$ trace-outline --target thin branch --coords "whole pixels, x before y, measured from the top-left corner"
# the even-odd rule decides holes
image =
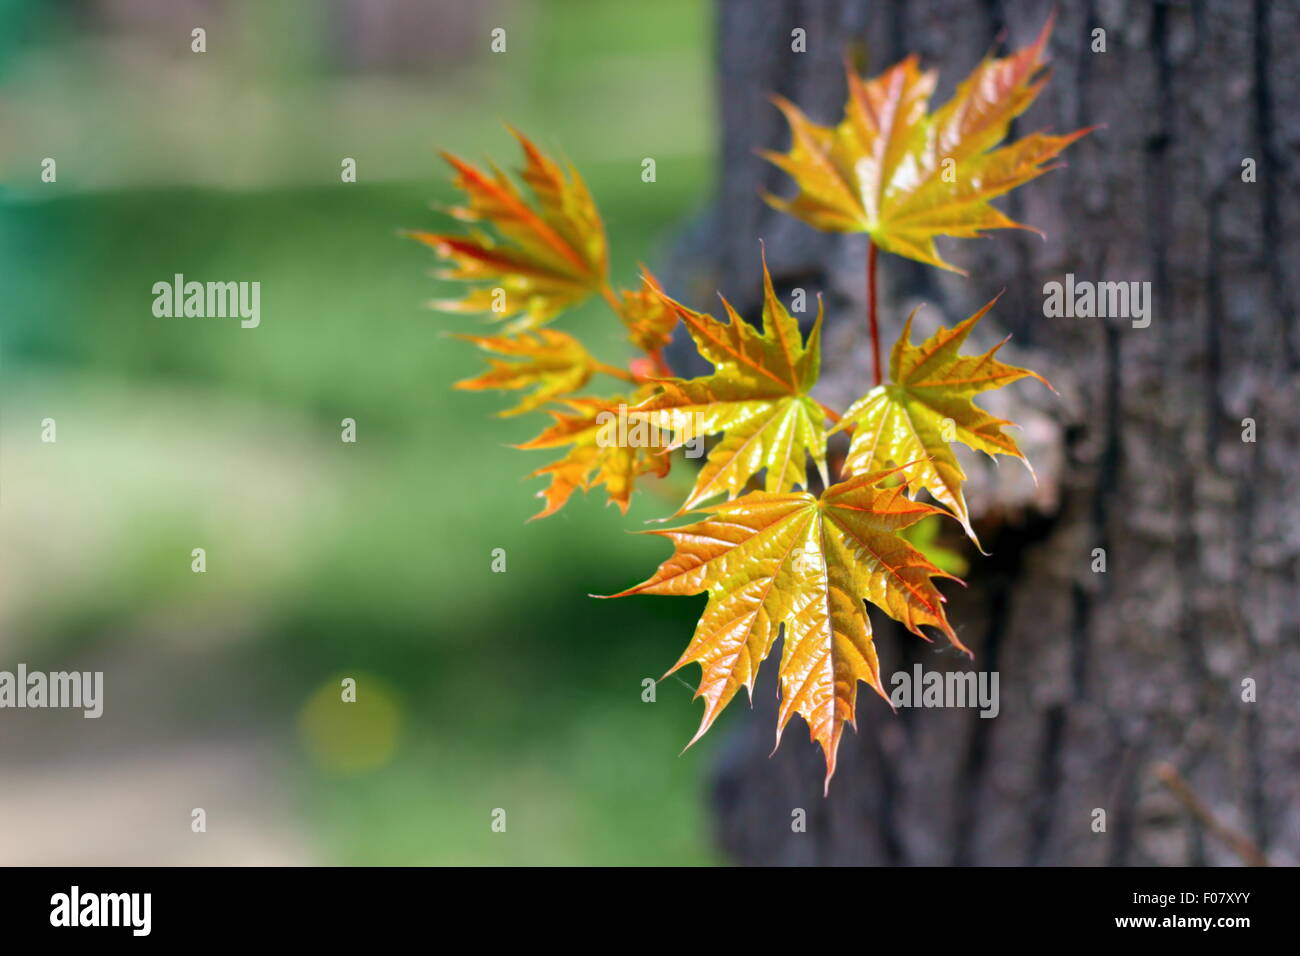
[[[874,384],[878,386],[882,383],[882,365],[877,310],[877,264],[878,248],[868,237],[867,288],[868,318],[873,354]]]
[[[1230,848],[1249,866],[1271,866],[1269,859],[1248,836],[1222,822],[1199,798],[1186,780],[1172,764],[1160,763],[1154,769],[1155,775],[1173,794],[1189,813],[1194,817],[1210,832]]]

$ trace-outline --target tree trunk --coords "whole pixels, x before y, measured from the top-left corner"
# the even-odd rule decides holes
[[[1300,654],[1296,576],[1300,544],[1300,394],[1294,309],[1300,205],[1294,173],[1300,115],[1291,105],[1300,54],[1300,10],[1294,4],[1205,0],[1153,4],[1101,0],[1063,4],[1050,45],[1053,79],[1012,134],[1106,124],[1065,153],[1069,168],[1048,173],[998,204],[1048,235],[1006,230],[982,241],[941,240],[945,255],[971,272],[967,279],[882,254],[882,336],[887,350],[911,305],[925,300],[917,332],[961,320],[1002,289],[1007,290],[976,336],[980,349],[1013,332],[1003,358],[1044,372],[1061,395],[1025,380],[979,401],[1022,425],[1020,439],[1038,474],[1037,487],[1015,461],[994,468],[967,455],[971,504],[988,558],[970,551],[969,589],[948,586],[950,616],[976,660],[915,639],[872,610],[886,688],[894,671],[964,669],[999,672],[1000,714],[983,720],[975,709],[890,709],[871,693],[859,694],[857,733],[846,732],[829,797],[823,799],[821,753],[792,726],[772,758],[778,648],[763,669],[753,710],[732,714],[711,789],[719,843],[736,862],[773,864],[1239,864],[1257,847],[1275,863],[1300,861]],[[871,2],[852,0],[721,0],[718,17],[722,138],[719,203],[679,246],[675,289],[703,307],[715,287],[752,315],[759,298],[757,240],[763,237],[778,290],[824,294],[829,318],[822,400],[842,408],[871,385],[864,303],[865,237],[820,234],[762,204],[760,189],[789,194],[787,178],[753,154],[756,147],[785,149],[789,134],[768,95],[781,92],[821,122],[837,122],[844,94],[841,59],[847,50],[874,74],[912,50],[940,72],[939,103],[1001,36],[1010,48],[1030,43],[1051,10],[1042,0]],[[1044,285],[1069,273],[1084,281],[1149,281],[1154,299],[1149,328],[1122,319],[1044,317]],[[793,29],[806,30],[807,53],[791,52]],[[1105,52],[1091,52],[1095,29],[1105,30]],[[1253,419],[1257,442],[1243,441],[1243,419]],[[1254,160],[1256,182],[1243,181],[1244,159]],[[797,808],[806,811],[806,833],[794,825]],[[1092,570],[1100,547],[1106,571]]]

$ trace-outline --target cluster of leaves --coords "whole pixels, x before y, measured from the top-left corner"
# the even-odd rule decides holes
[[[670,672],[697,662],[705,708],[697,740],[742,686],[751,693],[759,666],[783,633],[778,736],[794,713],[803,717],[826,756],[828,786],[844,724],[854,720],[858,682],[863,681],[886,699],[864,599],[922,638],[929,626],[967,653],[947,619],[936,579],[951,578],[916,548],[908,531],[928,516],[951,515],[974,538],[952,442],[989,454],[1024,457],[1001,421],[972,403],[979,392],[1038,375],[996,360],[998,345],[981,355],[961,354],[962,344],[993,301],[959,324],[913,345],[910,315],[891,353],[890,374],[840,416],[811,396],[820,371],[822,308],[806,338],[775,292],[764,257],[761,329],[746,322],[724,298],[722,320],[674,301],[647,271],[639,288],[615,291],[609,282],[606,236],[591,195],[575,169],[565,170],[517,132],[525,156],[521,176],[531,198],[495,165],[484,171],[446,153],[466,203],[448,211],[472,226],[468,234],[412,233],[451,265],[441,275],[476,283],[464,298],[433,303],[448,312],[486,312],[504,324],[504,335],[460,336],[488,353],[489,370],[456,387],[521,391],[522,400],[502,416],[544,409],[554,421],[522,449],[567,448],[564,456],[532,474],[549,477],[539,518],[561,509],[576,490],[604,486],[609,500],[626,512],[637,478],[669,471],[673,449],[702,436],[718,436],[678,514],[700,513],[694,524],[651,532],[671,539],[675,551],[648,580],[619,594],[709,595],[693,639]],[[1029,106],[1046,80],[1041,69],[1050,21],[1034,44],[1009,56],[985,59],[937,112],[927,109],[936,78],[910,57],[870,81],[847,69],[848,98],[840,125],[819,127],[786,100],[775,98],[793,132],[788,153],[766,153],[799,187],[794,198],[767,200],[819,229],[865,233],[883,250],[945,268],[933,239],[1018,226],[988,202],[1052,167],[1043,165],[1086,130],[1061,137],[1037,133],[998,148],[1014,118]],[[574,337],[548,326],[558,315],[599,291],[643,355],[622,368],[601,363]],[[661,354],[680,322],[714,372],[691,380],[671,376]],[[621,415],[671,439],[658,447],[615,441],[609,423]],[[837,483],[827,474],[827,437],[851,431],[850,448]],[[617,379],[622,391],[601,398],[579,393],[598,375]],[[809,459],[821,475],[821,495],[809,491]],[[923,489],[936,504],[917,500]]]
[[[590,193],[576,169],[565,170],[520,133],[512,130],[524,152],[521,178],[532,194],[531,201],[509,176],[493,165],[485,172],[447,152],[442,155],[455,171],[455,185],[467,195],[465,204],[447,210],[454,217],[474,225],[467,235],[415,232],[409,236],[432,247],[450,266],[438,273],[441,278],[473,280],[477,283],[462,299],[436,300],[430,305],[448,312],[485,312],[504,323],[505,335],[460,336],[491,355],[486,373],[457,383],[457,388],[517,390],[526,393],[519,403],[501,415],[516,415],[545,407],[555,421],[522,448],[569,448],[564,457],[532,473],[550,478],[550,485],[538,495],[547,502],[537,517],[549,516],[564,506],[574,492],[604,485],[610,500],[626,512],[637,477],[649,473],[665,475],[670,465],[669,449],[620,446],[601,440],[603,414],[638,405],[656,392],[655,377],[669,374],[661,354],[676,322],[675,312],[649,287],[615,293],[609,282],[607,246],[603,225]],[[626,326],[630,340],[646,355],[628,371],[599,362],[575,337],[548,326],[557,316],[599,291]],[[617,379],[625,389],[604,399],[578,395],[597,374]]]

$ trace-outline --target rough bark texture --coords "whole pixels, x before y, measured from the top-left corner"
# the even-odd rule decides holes
[[[943,246],[969,280],[882,255],[882,331],[887,349],[912,303],[926,301],[920,332],[961,319],[1005,287],[992,318],[1015,336],[1005,355],[1044,372],[1062,395],[1021,382],[982,403],[1020,423],[1039,486],[1014,461],[995,469],[970,459],[972,505],[989,558],[972,553],[968,589],[951,595],[950,614],[976,662],[907,636],[873,612],[883,670],[974,668],[1000,672],[1001,714],[982,720],[973,709],[889,709],[867,692],[859,697],[858,733],[846,733],[829,798],[823,800],[821,756],[793,727],[770,760],[775,716],[775,657],[770,658],[750,713],[733,714],[711,789],[719,843],[737,862],[766,864],[1237,864],[1242,858],[1156,776],[1162,761],[1174,765],[1218,824],[1240,831],[1280,864],[1300,861],[1300,630],[1296,581],[1300,541],[1300,395],[1294,322],[1299,208],[1295,170],[1300,118],[1293,103],[1300,52],[1300,7],[1269,1],[1062,3],[1050,48],[1055,76],[1016,131],[1107,125],[1067,151],[1068,169],[1048,174],[999,203],[1014,217],[1045,230],[1048,240],[1020,231]],[[1001,35],[1015,48],[1030,41],[1050,11],[1040,0],[935,0],[877,3],[847,0],[721,0],[718,13],[723,160],[717,206],[680,247],[676,289],[703,307],[715,287],[752,311],[758,295],[758,238],[763,237],[778,285],[825,295],[830,321],[823,400],[842,407],[871,384],[863,294],[865,238],[820,234],[762,205],[759,188],[789,194],[785,177],[752,154],[756,146],[786,147],[785,124],[766,97],[780,91],[822,122],[839,120],[844,50],[864,56],[870,74],[912,50],[940,71],[939,103]],[[1044,318],[1043,285],[1070,272],[1080,279],[1150,281],[1154,299],[1151,325],[1135,329],[1128,319]],[[790,52],[794,28],[807,30],[807,53]],[[1093,29],[1106,31],[1106,53],[1090,52]],[[1245,677],[1258,683],[1257,703],[1241,699]],[[1242,182],[1242,159],[1255,160],[1257,182]],[[1105,548],[1106,573],[1091,571],[1094,548]],[[990,321],[975,344],[987,348],[999,332]],[[1242,441],[1244,418],[1254,419],[1258,441]],[[796,808],[807,811],[807,833],[791,827]],[[1106,832],[1092,829],[1097,808],[1106,810]]]

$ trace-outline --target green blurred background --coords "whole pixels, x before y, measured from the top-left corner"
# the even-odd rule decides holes
[[[614,280],[629,284],[707,197],[712,179],[710,8],[701,2],[324,0],[0,2],[0,274],[6,294],[0,354],[0,668],[104,670],[106,713],[98,722],[55,711],[0,714],[0,863],[692,864],[713,862],[701,777],[719,732],[679,757],[700,716],[688,686],[670,677],[645,704],[641,680],[661,675],[684,646],[704,599],[590,600],[644,578],[667,552],[663,541],[627,533],[672,510],[680,484],[640,493],[626,519],[594,492],[548,520],[529,523],[542,482],[521,477],[558,455],[508,448],[539,430],[542,417],[493,418],[509,396],[449,389],[482,366],[475,350],[442,334],[481,326],[421,307],[449,289],[429,277],[430,250],[398,237],[399,228],[448,228],[431,204],[453,199],[437,148],[516,167],[507,121],[582,169],[608,222]],[[235,320],[153,317],[151,286],[176,272],[190,279],[261,282],[261,327],[245,331]],[[598,299],[560,320],[607,362],[629,357],[621,328]],[[357,704],[338,702],[342,676],[358,679]],[[359,182],[340,182],[341,158],[356,158]],[[489,53],[489,32],[506,28],[507,53]],[[341,419],[357,420],[357,444],[340,442]],[[641,182],[641,158],[657,159],[657,183]],[[207,53],[190,52],[193,27],[207,29]],[[191,833],[191,808],[206,809],[207,833]],[[191,573],[193,547],[207,549],[207,573]],[[507,550],[508,572],[491,573],[492,549]],[[43,158],[57,160],[57,182],[40,182]],[[507,810],[506,833],[491,831],[493,809]],[[56,420],[57,443],[41,441],[43,419]]]

